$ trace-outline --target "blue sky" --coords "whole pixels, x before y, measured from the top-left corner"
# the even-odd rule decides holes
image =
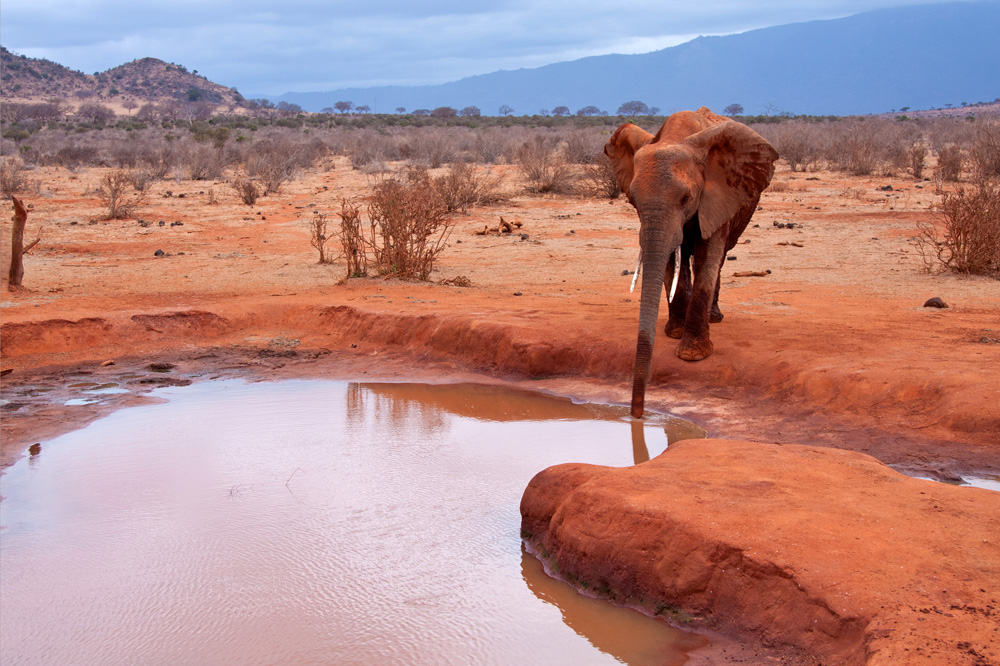
[[[10,50],[32,57],[43,57],[89,74],[147,56],[181,64],[220,84],[237,87],[244,95],[320,91],[349,87],[437,84],[504,69],[529,68],[588,56],[612,53],[643,53],[679,44],[701,35],[721,35],[787,23],[836,18],[874,9],[919,4],[920,0],[684,0],[632,0],[626,9],[605,0],[494,0],[482,9],[476,1],[443,0],[419,1],[384,0],[356,1],[289,0],[284,2],[253,0],[174,0],[167,2],[108,0],[4,0],[0,5],[1,43]]]

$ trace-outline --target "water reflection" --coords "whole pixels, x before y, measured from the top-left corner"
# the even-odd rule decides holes
[[[579,613],[569,591],[535,575],[521,553],[519,499],[531,476],[547,466],[569,461],[624,467],[665,449],[668,417],[627,426],[622,407],[578,405],[563,399],[471,385],[421,386],[312,381],[249,384],[223,380],[155,391],[169,402],[121,410],[79,431],[41,443],[0,478],[3,494],[0,592],[4,605],[0,633],[4,664],[126,663],[270,663],[293,664],[368,663],[444,664],[487,663],[615,663],[650,656],[644,663],[677,663],[684,655],[667,649],[675,632],[664,623],[619,629],[620,641],[603,629],[619,625],[589,614],[621,612],[606,602],[583,598]]]
[[[576,589],[563,581],[548,576],[539,560],[522,548],[521,571],[526,585],[537,598],[558,608],[565,624],[590,642],[593,646],[623,663],[633,665],[661,664],[665,665],[682,664],[687,660],[686,653],[709,643],[703,636],[679,632],[663,632],[664,621],[647,616],[635,610],[609,606],[605,601],[578,593]]]

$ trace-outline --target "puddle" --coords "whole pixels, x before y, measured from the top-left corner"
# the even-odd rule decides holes
[[[1,593],[5,607],[0,632],[5,664],[127,663],[436,664],[500,663],[679,664],[706,639],[672,629],[662,621],[579,594],[566,584],[549,578],[521,546],[519,500],[531,476],[546,466],[574,460],[623,467],[659,454],[672,441],[700,433],[696,426],[663,415],[644,424],[627,421],[627,407],[593,406],[530,393],[476,385],[361,384],[323,380],[249,384],[230,380],[154,390],[170,402],[120,410],[79,431],[42,443],[2,476]]]

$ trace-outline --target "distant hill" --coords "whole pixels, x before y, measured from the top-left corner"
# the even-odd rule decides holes
[[[184,66],[171,64],[154,58],[142,58],[93,75],[87,75],[45,59],[30,58],[12,53],[0,46],[0,89],[4,101],[35,101],[56,97],[68,101],[96,99],[118,102],[130,97],[138,103],[168,101],[203,101],[218,104],[237,104],[244,99],[236,90],[212,82],[194,72],[188,72]]]
[[[530,69],[496,72],[435,86],[355,88],[315,93],[290,92],[271,99],[292,102],[314,112],[346,100],[385,113],[403,107],[410,111],[421,108],[478,106],[484,114],[495,115],[501,105],[511,106],[516,114],[532,114],[564,104],[573,112],[589,104],[614,114],[622,103],[636,99],[667,112],[706,105],[718,111],[736,102],[749,114],[788,112],[793,114],[838,115],[881,113],[904,108],[928,108],[993,101],[1000,93],[1000,2],[994,1],[910,6],[872,11],[840,19],[791,24],[720,37],[700,37],[682,45],[646,54],[597,56]]]

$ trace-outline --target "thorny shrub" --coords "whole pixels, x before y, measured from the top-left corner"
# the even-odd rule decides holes
[[[377,274],[422,280],[428,279],[437,257],[445,247],[452,228],[452,222],[447,213],[447,207],[431,183],[426,171],[411,170],[403,181],[392,177],[377,183],[373,188],[368,207],[370,233],[366,242]]]
[[[551,193],[568,194],[574,191],[574,175],[570,166],[559,152],[552,138],[541,135],[537,135],[520,145],[515,154],[515,161],[526,182],[526,191],[534,193]]]
[[[956,182],[959,180],[962,171],[964,160],[964,155],[962,149],[955,145],[948,145],[939,150],[937,161],[937,175],[940,180]]]
[[[23,191],[28,188],[28,180],[25,173],[24,164],[20,157],[15,156],[9,157],[3,157],[0,163],[0,192],[4,198],[11,198],[12,195]]]
[[[604,153],[600,152],[584,168],[583,181],[595,196],[617,199],[622,191],[610,160]]]
[[[254,205],[261,194],[258,184],[249,178],[237,177],[231,184],[232,188],[236,191],[237,195],[243,203],[249,206]]]
[[[920,234],[917,238],[917,246],[929,271],[935,270],[939,266],[944,270],[968,274],[1000,276],[1000,180],[980,176],[974,184],[944,194],[940,206],[941,218],[938,223],[918,223]]]
[[[488,168],[481,168],[461,162],[456,162],[451,166],[446,174],[433,179],[433,185],[440,196],[448,212],[466,212],[470,206],[495,204],[505,200],[505,197],[500,189],[503,181],[503,174]]]
[[[98,197],[107,210],[102,219],[109,220],[128,219],[134,217],[136,211],[144,202],[144,193],[136,191],[132,185],[130,172],[122,169],[116,169],[104,174],[101,178],[97,193]]]
[[[308,228],[310,233],[310,244],[319,252],[319,264],[324,264],[329,263],[329,259],[326,254],[325,246],[330,238],[328,234],[328,222],[326,214],[316,212],[311,219],[307,221]]]
[[[368,265],[365,236],[360,207],[358,203],[342,197],[341,202],[339,239],[341,243],[342,253],[347,263],[347,278],[364,277],[368,275]]]

